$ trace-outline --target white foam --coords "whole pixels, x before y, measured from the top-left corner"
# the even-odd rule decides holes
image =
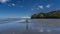
[[[14,21],[17,22],[25,22],[25,20],[20,20],[18,21]]]

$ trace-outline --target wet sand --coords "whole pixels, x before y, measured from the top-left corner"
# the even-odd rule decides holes
[[[0,24],[0,34],[60,34],[60,27],[54,27],[50,26],[50,27],[46,25],[47,26],[40,26],[39,23],[44,22],[45,21],[41,21],[40,19],[40,22],[38,21],[39,22],[38,25],[36,24],[38,23],[32,23],[34,22],[28,23],[29,28],[28,29],[27,31],[26,28],[26,24],[25,23],[21,23],[18,21],[13,22],[9,23]],[[59,20],[59,22],[60,22],[60,21]]]

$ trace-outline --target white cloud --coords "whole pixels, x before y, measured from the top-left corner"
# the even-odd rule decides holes
[[[13,3],[10,5],[15,6],[15,4]]]
[[[13,7],[17,5],[13,3],[10,4],[8,4],[9,7]]]
[[[48,8],[50,8],[52,6],[49,4],[45,6]]]
[[[31,10],[34,10],[34,8],[31,8]]]
[[[5,3],[9,1],[10,0],[0,0],[1,3]]]
[[[41,9],[45,8],[42,6],[44,5],[42,5],[37,6]]]
[[[38,8],[31,8],[32,11],[36,11],[40,9]]]
[[[12,5],[8,4],[9,7],[12,7],[10,6]]]
[[[17,5],[13,3],[10,4],[8,4],[8,7],[15,7]]]
[[[22,16],[24,17],[20,17],[23,18],[31,18],[28,16]]]

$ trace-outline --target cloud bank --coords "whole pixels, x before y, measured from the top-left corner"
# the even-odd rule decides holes
[[[0,0],[0,3],[5,3],[11,0]]]

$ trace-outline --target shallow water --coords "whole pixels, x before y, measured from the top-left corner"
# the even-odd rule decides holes
[[[27,32],[25,31],[32,32],[45,32],[49,33],[53,32],[54,33],[58,33],[59,34],[60,30],[60,26],[59,28],[60,24],[59,26],[60,22],[60,19],[31,19],[27,20],[29,21],[28,25],[28,29],[27,31],[26,26],[25,19],[21,19],[23,20],[11,21],[10,23],[10,21],[6,23],[5,21],[5,23],[1,23],[0,26],[0,34],[20,34],[22,32]],[[56,23],[56,24],[55,25],[55,23]]]

